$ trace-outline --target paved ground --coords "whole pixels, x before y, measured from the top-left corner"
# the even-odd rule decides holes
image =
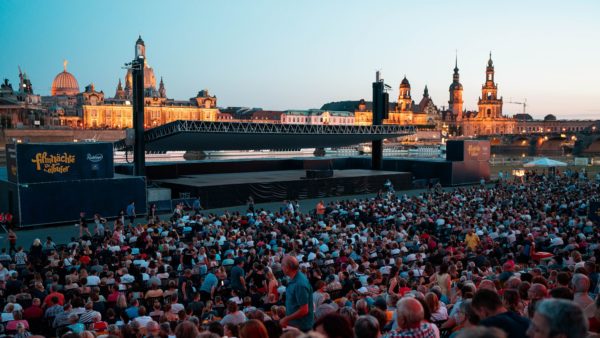
[[[22,245],[28,250],[34,239],[38,238],[44,241],[47,236],[51,236],[55,243],[60,244],[68,243],[72,237],[79,237],[79,227],[72,225],[45,227],[30,229],[20,229],[16,232],[18,237],[17,246]],[[214,213],[221,214],[227,211],[233,211],[246,212],[246,205],[215,209],[204,210],[205,213]],[[320,199],[307,199],[299,201],[301,211],[306,212],[314,208]],[[376,194],[369,194],[367,195],[339,196],[334,197],[322,198],[325,202],[358,198],[372,197]],[[279,210],[282,202],[275,202],[271,203],[263,203],[254,205],[256,209]],[[397,194],[405,194],[412,196],[420,193],[424,191],[423,189],[416,190],[400,191]],[[2,248],[8,248],[7,237],[5,233],[1,233],[0,243]],[[140,218],[135,222],[144,222],[146,219]],[[160,218],[167,218],[172,215],[165,214]]]

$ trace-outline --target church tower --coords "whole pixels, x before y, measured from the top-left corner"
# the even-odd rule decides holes
[[[132,97],[132,90],[133,92],[132,83],[132,77],[130,72],[129,71],[126,75],[125,80],[125,87],[124,89],[126,98],[128,98],[128,99]]]
[[[399,87],[399,95],[397,105],[397,111],[411,111],[412,107],[411,90],[410,84],[405,75]]]
[[[497,85],[494,81],[494,77],[495,73],[490,51],[490,56],[486,70],[486,79],[485,83],[482,87],[482,95],[479,99],[478,103],[479,109],[478,118],[483,119],[496,119],[502,117],[502,109],[503,99],[497,97]]]
[[[455,60],[455,65],[453,77],[453,81],[449,88],[449,109],[452,113],[452,115],[456,121],[462,121],[463,105],[463,98],[462,100],[463,87],[459,80],[459,69],[457,65],[457,56]]]
[[[119,79],[118,84],[115,95],[115,99],[126,99],[126,93],[122,86],[121,79]]]
[[[162,77],[161,78],[159,86],[159,91],[158,89],[159,97],[162,98],[166,98],[166,91]]]

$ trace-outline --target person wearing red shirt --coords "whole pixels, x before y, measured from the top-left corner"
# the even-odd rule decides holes
[[[118,298],[120,294],[119,289],[119,287],[116,283],[115,285],[113,285],[111,294],[108,295],[107,302],[110,303],[116,303]]]
[[[39,298],[34,298],[32,302],[32,305],[24,310],[23,314],[23,318],[29,321],[31,320],[35,320],[43,317],[44,313],[43,309],[41,307],[41,302]]]
[[[316,213],[317,217],[319,220],[323,220],[326,209],[326,208],[323,201],[321,199],[316,206]]]
[[[79,259],[79,261],[83,264],[87,266],[91,262],[91,258],[90,257],[86,255],[82,255]]]
[[[63,294],[57,291],[56,287],[52,285],[50,289],[51,293],[46,296],[44,300],[44,304],[46,308],[49,307],[53,305],[51,301],[52,297],[57,297],[59,306],[60,305],[64,305],[64,301],[65,299]]]

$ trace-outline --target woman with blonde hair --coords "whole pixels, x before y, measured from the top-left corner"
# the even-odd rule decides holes
[[[279,296],[278,289],[279,285],[278,281],[275,277],[271,269],[268,269],[266,274],[267,284],[267,288],[266,303],[269,304],[276,304],[279,300]]]
[[[439,266],[439,270],[431,276],[430,281],[434,285],[440,286],[442,295],[445,296],[448,301],[451,299],[451,280],[452,278],[448,272],[449,266],[447,263],[443,263]]]
[[[125,311],[128,305],[127,302],[125,295],[121,294],[118,295],[116,302],[115,311],[118,317],[119,315]]]
[[[444,321],[448,319],[448,315],[447,308],[439,300],[437,294],[433,292],[430,292],[425,295],[425,301],[430,311],[430,318],[432,322],[437,322]]]

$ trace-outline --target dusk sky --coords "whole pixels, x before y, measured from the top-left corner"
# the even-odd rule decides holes
[[[437,107],[447,106],[456,49],[464,93],[465,108],[475,110],[484,80],[488,53],[492,51],[500,95],[504,97],[504,114],[511,115],[522,112],[522,106],[506,102],[528,100],[527,112],[538,119],[550,113],[560,118],[581,119],[600,119],[600,1],[397,1],[306,0],[300,1],[265,0],[241,1],[33,1],[2,0],[0,4],[0,23],[2,47],[0,54],[0,76],[18,85],[18,65],[28,74],[38,95],[49,95],[53,77],[62,70],[63,59],[69,60],[68,69],[77,79],[81,90],[90,82],[112,98],[119,78],[124,78],[123,64],[133,58],[135,41],[140,33],[146,44],[148,61],[158,79],[164,78],[168,97],[184,101],[206,88],[218,97],[218,106],[245,106],[276,110],[318,108],[328,101],[371,99],[371,84],[378,68],[393,90],[390,95],[395,101],[399,84],[405,74],[411,83],[413,99],[418,102],[426,84]]]

